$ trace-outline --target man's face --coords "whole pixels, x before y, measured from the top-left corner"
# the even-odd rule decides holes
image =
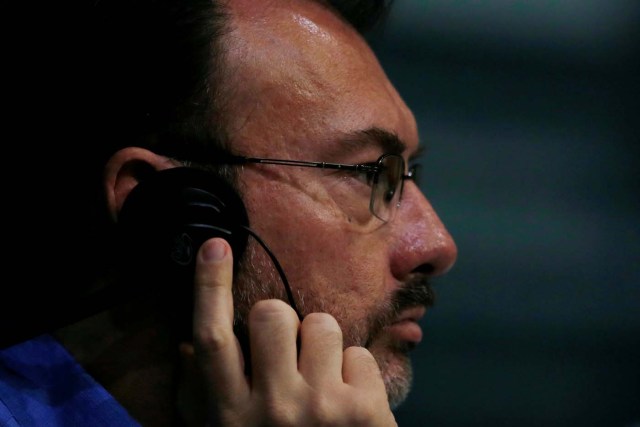
[[[283,266],[302,314],[320,310],[334,315],[343,330],[345,345],[366,345],[380,364],[391,404],[399,403],[408,391],[412,373],[406,352],[422,338],[417,322],[431,299],[425,278],[448,271],[456,258],[456,246],[432,208],[414,183],[406,180],[401,205],[393,221],[384,224],[369,212],[371,188],[365,176],[342,171],[269,165],[248,165],[239,172],[240,187],[252,227],[269,246]],[[242,0],[231,3],[232,32],[227,35],[229,80],[226,110],[231,146],[237,155],[353,164],[371,162],[390,150],[399,150],[407,162],[417,149],[418,139],[415,119],[388,79],[364,40],[328,8],[314,2],[281,0],[267,4]],[[260,247],[251,243],[241,273],[236,281],[240,314],[258,299],[282,294],[282,285],[270,261]]]

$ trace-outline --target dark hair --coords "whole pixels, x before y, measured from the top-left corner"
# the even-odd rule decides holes
[[[187,141],[203,139],[207,133],[215,133],[217,129],[207,129],[216,120],[206,120],[207,115],[215,113],[217,71],[222,69],[218,66],[222,53],[221,40],[225,31],[226,19],[224,8],[217,2],[206,0],[103,0],[95,5],[93,30],[95,43],[92,52],[95,56],[96,90],[93,99],[98,105],[95,126],[102,132],[99,136],[101,145],[109,155],[121,147],[132,145],[153,146],[169,136],[185,135]]]
[[[11,157],[22,167],[14,182],[6,182],[15,195],[7,198],[11,203],[6,210],[18,218],[7,223],[16,237],[4,245],[17,256],[10,263],[19,279],[5,288],[17,317],[8,318],[13,325],[23,324],[25,330],[34,322],[41,327],[42,320],[62,313],[82,299],[82,294],[111,268],[119,247],[115,246],[113,225],[105,207],[102,175],[106,160],[121,147],[142,145],[160,153],[188,160],[197,159],[213,145],[225,146],[224,120],[218,120],[224,103],[219,90],[225,82],[224,37],[227,30],[226,0],[89,0],[90,18],[67,15],[51,17],[47,31],[64,33],[64,43],[55,43],[43,37],[38,43],[38,50],[28,51],[37,60],[38,78],[30,84],[40,90],[39,97],[29,98],[27,114],[34,127],[44,129],[47,138],[33,138],[33,129],[21,128],[21,136],[11,145],[21,145],[27,152]],[[370,30],[385,14],[389,0],[319,0],[332,7],[359,31]]]
[[[100,107],[95,109],[96,151],[100,165],[119,148],[132,145],[149,147],[155,151],[178,159],[198,161],[213,149],[225,149],[227,140],[224,125],[224,100],[220,90],[227,80],[225,62],[224,36],[228,30],[228,17],[224,0],[100,0],[95,6],[95,22],[93,26],[96,43],[91,52],[97,56],[95,65],[97,93],[91,95]],[[389,0],[328,0],[329,4],[361,33],[369,30],[384,17],[389,6]]]
[[[96,93],[91,96],[98,104],[95,127],[101,131],[99,146],[107,156],[121,147],[129,145],[142,145],[156,148],[160,152],[180,158],[197,159],[211,141],[223,145],[226,140],[221,118],[224,102],[221,98],[219,89],[224,83],[224,35],[227,31],[227,18],[224,0],[101,0],[94,5],[95,21],[92,25],[96,43],[91,49],[96,61],[93,68],[96,72]],[[369,30],[385,16],[390,0],[328,0],[329,4],[361,33]]]
[[[161,154],[184,160],[199,160],[213,149],[225,149],[226,139],[223,116],[224,101],[220,89],[225,84],[224,37],[228,30],[228,17],[224,0],[92,0],[92,18],[88,27],[91,43],[78,43],[75,51],[84,74],[74,72],[84,84],[79,90],[81,99],[72,115],[78,125],[72,128],[78,135],[79,154],[68,157],[79,159],[71,162],[61,152],[59,161],[74,175],[63,179],[73,183],[73,188],[55,198],[60,207],[58,224],[64,244],[78,249],[69,260],[61,265],[63,273],[72,268],[78,275],[69,284],[76,283],[81,287],[101,276],[110,265],[115,251],[113,225],[105,208],[101,185],[103,169],[108,158],[119,149],[128,146],[143,146]],[[369,30],[384,16],[389,0],[332,0],[326,3],[332,7],[359,31]]]
[[[92,26],[95,42],[90,51],[95,56],[92,100],[93,158],[89,165],[99,171],[109,156],[122,147],[134,145],[148,147],[161,154],[183,160],[199,161],[213,150],[225,150],[227,141],[224,124],[224,100],[220,90],[227,80],[225,62],[224,36],[227,32],[228,17],[224,0],[99,0],[95,5]],[[371,29],[385,16],[390,5],[390,0],[329,0],[326,4],[334,9],[357,30],[363,33]]]
[[[329,0],[328,3],[332,5],[354,28],[363,34],[371,30],[385,19],[388,14],[393,0]]]

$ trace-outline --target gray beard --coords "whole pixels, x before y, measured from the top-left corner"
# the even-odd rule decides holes
[[[341,322],[343,318],[334,308],[330,309],[321,295],[306,295],[304,291],[298,288],[292,289],[296,305],[302,314],[313,312],[326,312],[332,314],[338,321],[343,331],[344,348],[351,346],[363,346],[371,351],[380,368],[391,408],[396,409],[406,398],[410,390],[413,376],[411,363],[408,353],[411,349],[408,345],[387,344],[381,347],[375,345],[384,327],[390,325],[403,309],[418,305],[432,306],[434,295],[425,277],[415,277],[402,288],[380,302],[366,317],[346,325]],[[275,298],[288,302],[282,281],[275,268],[263,249],[252,238],[248,243],[246,251],[239,265],[237,281],[234,277],[234,327],[245,356],[245,368],[250,369],[251,363],[247,363],[250,357],[247,320],[250,309],[258,300]]]

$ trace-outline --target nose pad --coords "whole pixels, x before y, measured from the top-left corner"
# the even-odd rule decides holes
[[[431,276],[439,276],[449,271],[455,263],[457,256],[457,247],[453,238],[425,196],[413,182],[406,182],[400,207],[393,222],[393,240],[391,258],[392,273],[400,280],[404,280],[410,273],[419,273]]]

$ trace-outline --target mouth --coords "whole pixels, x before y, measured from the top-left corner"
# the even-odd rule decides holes
[[[393,339],[401,342],[408,343],[412,347],[418,344],[422,339],[422,330],[418,323],[418,322],[424,315],[427,309],[423,306],[418,306],[406,310],[402,312],[398,319],[388,326],[386,329]]]

